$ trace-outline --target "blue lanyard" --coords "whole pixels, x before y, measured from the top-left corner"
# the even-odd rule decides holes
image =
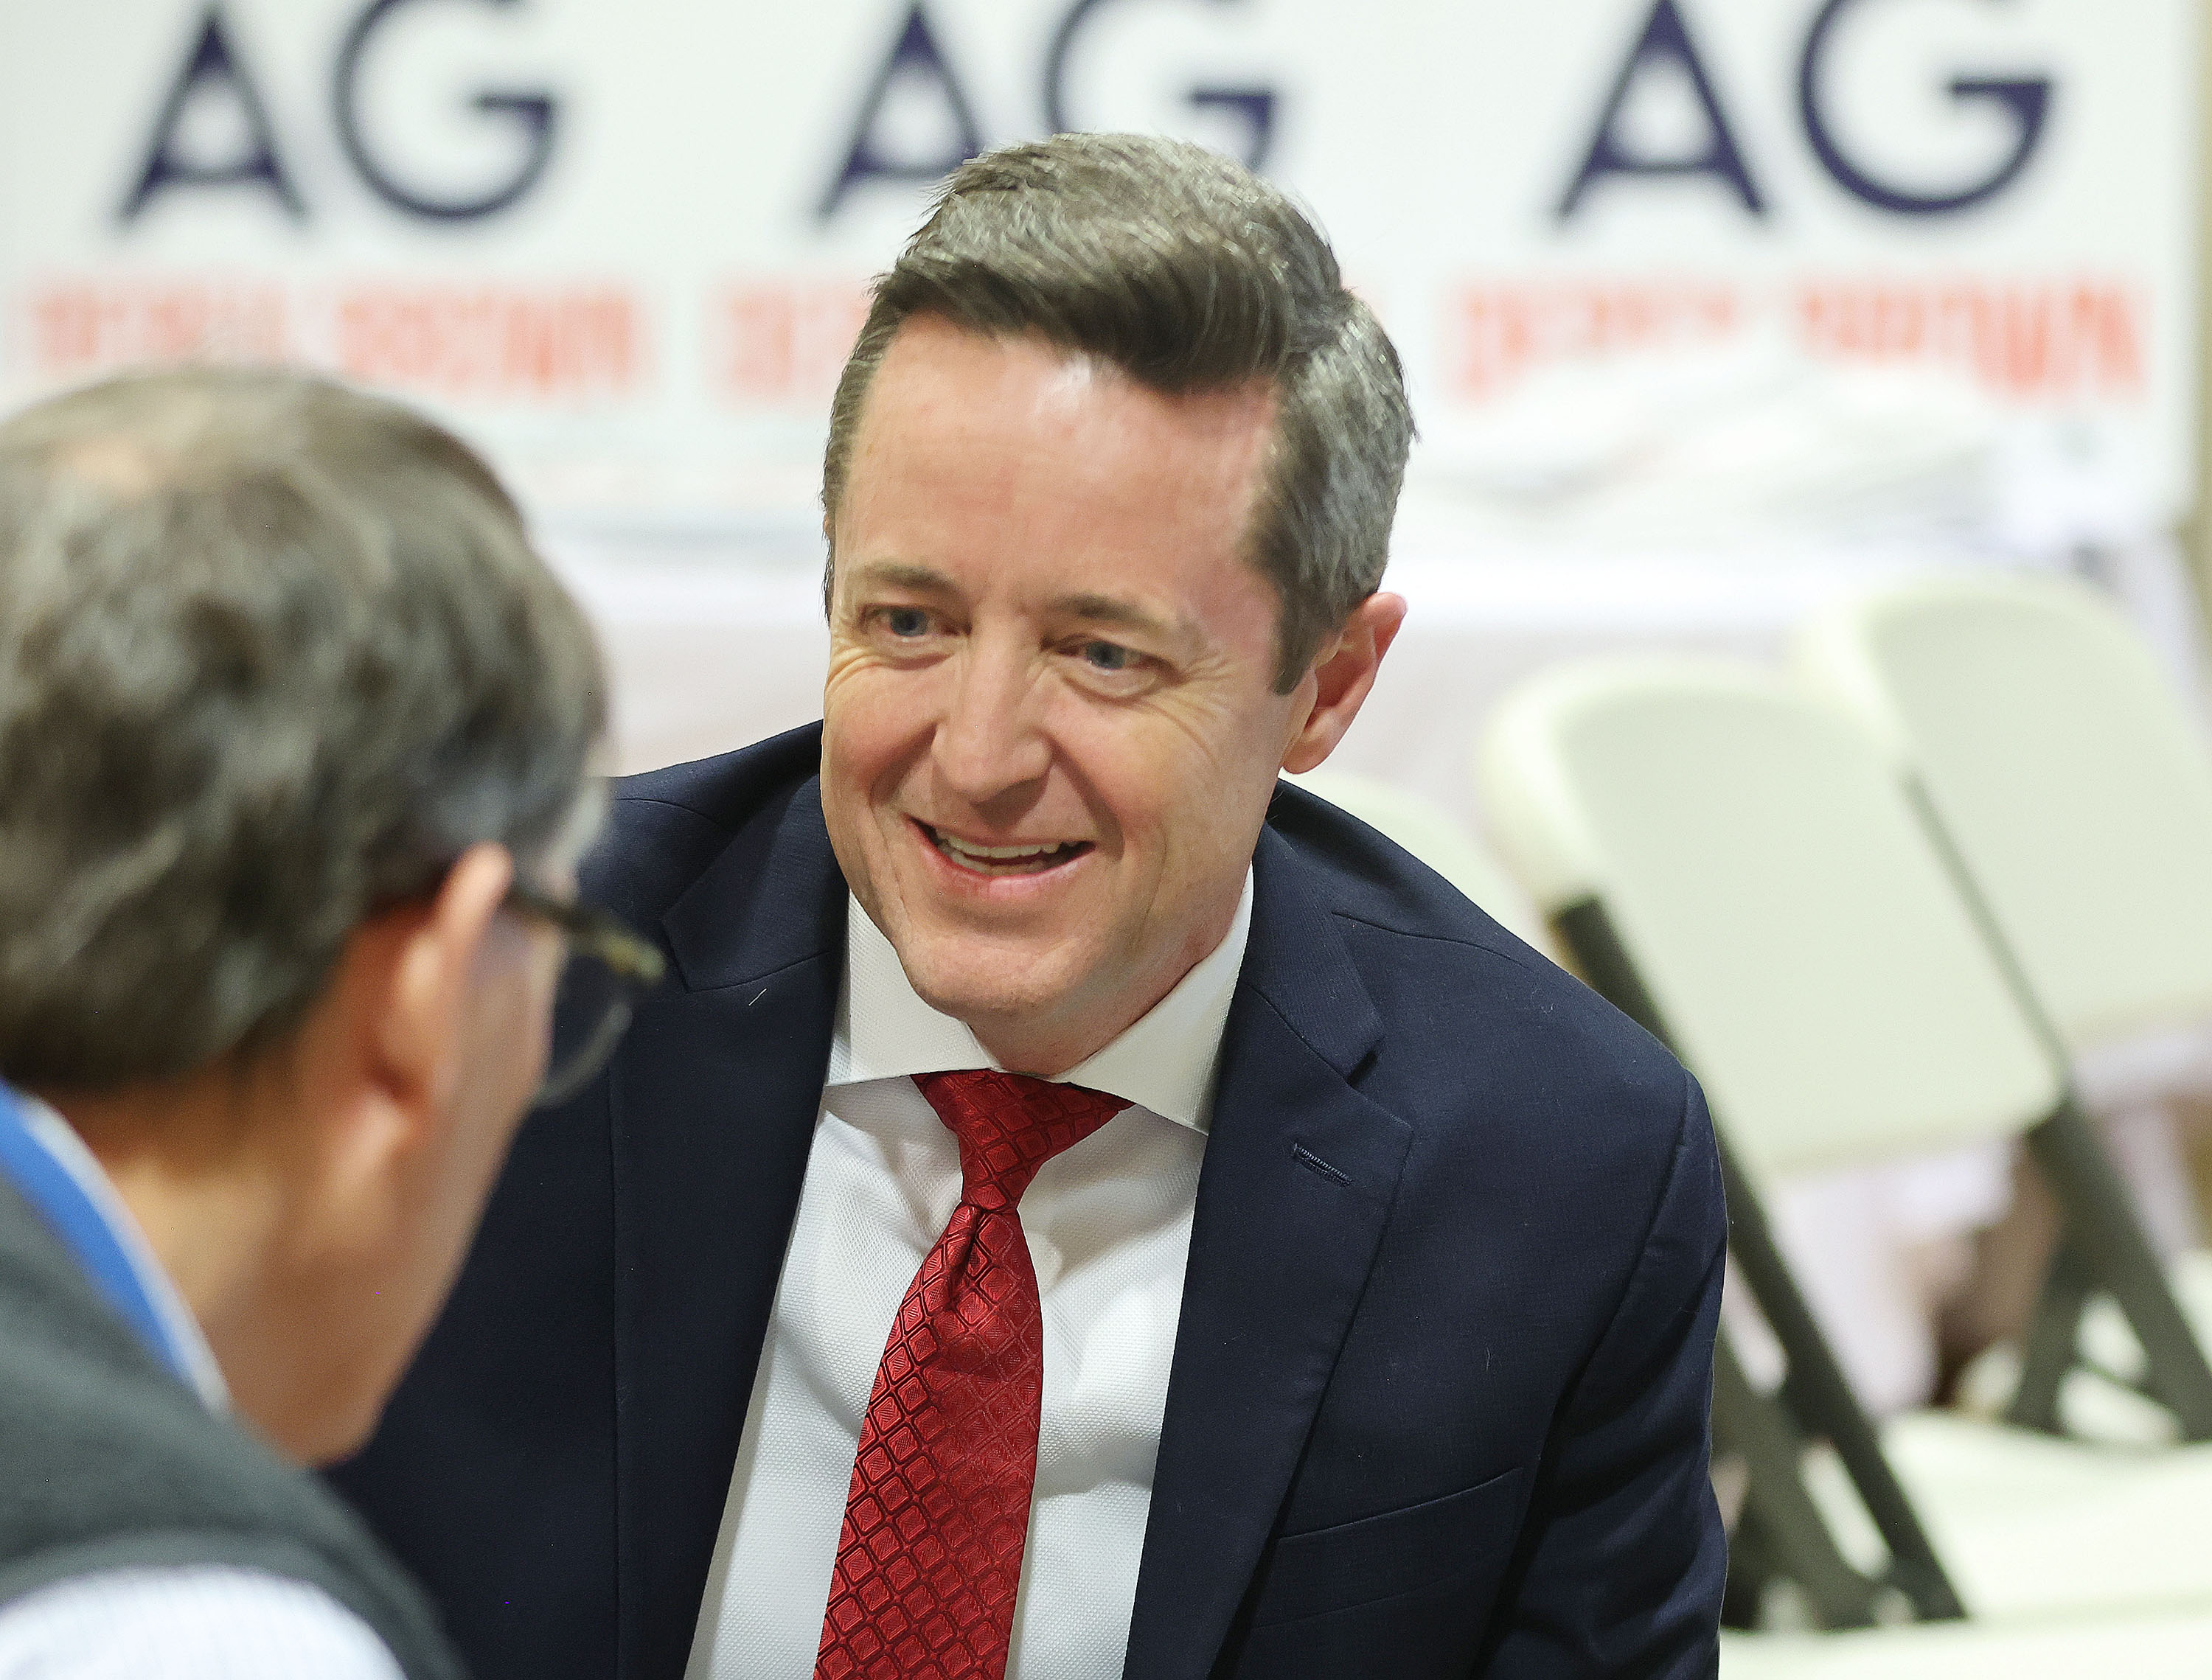
[[[0,1169],[59,1241],[70,1250],[86,1275],[123,1319],[176,1375],[189,1381],[187,1373],[127,1252],[95,1202],[28,1128],[12,1093],[0,1084]]]

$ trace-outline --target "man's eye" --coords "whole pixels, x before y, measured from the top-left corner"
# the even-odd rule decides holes
[[[1084,644],[1081,652],[1085,662],[1094,669],[1103,671],[1117,672],[1132,669],[1138,657],[1130,650],[1116,644],[1094,640]]]
[[[895,607],[884,610],[881,621],[892,635],[903,639],[915,638],[926,634],[930,628],[930,616],[925,610],[910,607]]]

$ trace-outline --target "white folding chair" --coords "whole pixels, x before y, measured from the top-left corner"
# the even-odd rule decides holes
[[[1724,1149],[1735,1264],[1789,1362],[1778,1396],[1756,1392],[1724,1343],[1716,1362],[1715,1427],[1753,1471],[1738,1537],[1745,1592],[1731,1592],[1735,1620],[1762,1574],[1795,1580],[1822,1625],[1863,1624],[1895,1608],[1894,1587],[1923,1618],[2029,1606],[2156,1604],[2179,1592],[2212,1602],[2212,1557],[2191,1561],[2179,1585],[2112,1560],[2064,1556],[2087,1507],[2068,1503],[2068,1447],[2021,1432],[1984,1430],[2052,1525],[2022,1509],[1948,1501],[1948,1483],[1899,1482],[1771,1238],[1758,1188],[1789,1174],[1873,1163],[1975,1140],[2022,1136],[2069,1168],[2058,1187],[2071,1243],[2162,1347],[2154,1374],[2186,1405],[2194,1383],[2212,1383],[2180,1318],[2126,1198],[2074,1106],[2060,1066],[1887,761],[1852,720],[1751,666],[1656,658],[1571,667],[1537,679],[1499,707],[1480,761],[1486,809],[1498,845],[1599,990],[1669,1041],[1705,1083]],[[1805,1437],[1828,1439],[1887,1556],[1875,1573],[1806,1478]],[[2021,1574],[2008,1537],[2039,1528],[2051,1559],[2033,1580]],[[2212,1512],[2197,1536],[2212,1550]]]
[[[2136,1030],[2212,1017],[2212,755],[2149,652],[2119,613],[2088,586],[2068,579],[1991,573],[1932,576],[1872,591],[1814,616],[1802,630],[1794,660],[1800,678],[1863,719],[1917,779],[2001,925],[2049,1021],[2071,1051],[2087,1050]]]
[[[2069,1056],[2100,1056],[2109,1066],[2154,1029],[2203,1028],[2212,1020],[2212,749],[2148,647],[2118,610],[2090,586],[2069,579],[1990,573],[1933,576],[1875,589],[1814,616],[1798,637],[1793,664],[1807,688],[1844,707],[1875,731],[1961,869],[2017,967],[2041,1022]],[[2058,1427],[2062,1386],[2078,1359],[2087,1283],[2074,1257],[2061,1251],[2031,1331],[2010,1415],[2042,1428]],[[2177,1269],[2176,1285],[2199,1301],[2199,1322],[2212,1321],[2212,1262],[2200,1253]],[[2212,1434],[2212,1417],[2198,1418],[2190,1437]]]
[[[1285,778],[1334,804],[1383,834],[1434,870],[1512,933],[1548,955],[1552,951],[1551,936],[1522,888],[1468,828],[1434,802],[1389,783],[1326,767]]]

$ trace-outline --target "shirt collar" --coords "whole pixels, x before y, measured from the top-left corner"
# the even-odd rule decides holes
[[[47,1104],[20,1090],[12,1092],[27,1130],[50,1157],[82,1191],[117,1240],[173,1351],[195,1392],[211,1411],[229,1410],[228,1391],[218,1364],[194,1316],[157,1258],[143,1232],[97,1159],[67,1121]]]
[[[1105,1092],[1200,1132],[1207,1131],[1220,1043],[1249,935],[1254,892],[1249,870],[1231,926],[1221,943],[1149,1012],[1060,1080]],[[826,1088],[934,1071],[1000,1067],[964,1023],[931,1007],[914,990],[891,943],[855,901],[848,906],[846,967],[825,1084]]]

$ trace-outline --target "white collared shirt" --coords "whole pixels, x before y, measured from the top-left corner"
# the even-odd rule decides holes
[[[0,1680],[402,1680],[395,1661],[368,1624],[319,1587],[252,1569],[228,1566],[193,1565],[114,1569],[66,1579],[0,1605]],[[12,1093],[31,1137],[83,1192],[119,1246],[177,1362],[204,1404],[218,1412],[228,1410],[228,1387],[200,1327],[99,1161],[61,1115],[33,1097]]]
[[[915,992],[890,943],[855,902],[848,907],[847,966],[819,1119],[695,1638],[686,1680],[811,1680],[862,1419],[893,1318],[925,1255],[944,1229],[963,1188],[957,1142],[912,1083],[915,1073],[999,1066],[963,1024],[933,1010]],[[1044,1380],[1037,1472],[1007,1680],[1115,1680],[1122,1671],[1220,1044],[1249,928],[1249,875],[1229,933],[1166,998],[1063,1080],[1126,1099],[1131,1106],[1039,1170],[1019,1209],[1039,1283],[1044,1330]]]

